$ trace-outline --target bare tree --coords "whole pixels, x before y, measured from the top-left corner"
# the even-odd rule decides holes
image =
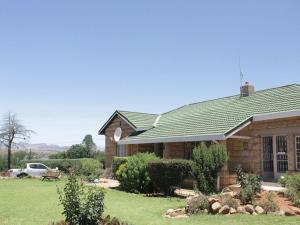
[[[3,123],[0,127],[0,143],[4,145],[7,149],[8,155],[8,171],[11,167],[11,151],[13,146],[17,146],[21,143],[19,142],[24,142],[30,139],[30,135],[34,132],[33,131],[26,129],[20,122],[17,118],[16,114],[13,114],[9,112],[3,119]]]

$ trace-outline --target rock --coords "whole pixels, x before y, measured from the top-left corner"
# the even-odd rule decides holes
[[[232,214],[236,214],[237,212],[237,210],[233,208],[230,208],[230,212],[228,213]]]
[[[263,208],[259,206],[256,206],[255,208],[255,212],[258,214],[263,214],[265,212]]]
[[[179,215],[173,218],[179,219],[180,218],[187,218],[189,217],[185,214],[183,215]]]
[[[247,204],[245,207],[245,211],[251,214],[254,212],[254,208],[253,205]]]
[[[166,215],[170,215],[169,214],[174,212],[174,209],[168,209],[166,213]]]
[[[184,215],[185,213],[185,209],[181,208],[179,209],[177,209],[169,212],[171,213],[167,214],[172,217],[176,217],[180,215]]]
[[[226,187],[221,191],[224,193],[228,192],[232,192],[232,190],[230,188]]]
[[[224,205],[219,211],[219,214],[223,214],[224,215],[229,213],[230,211],[230,207],[228,205]]]
[[[211,205],[211,209],[213,214],[217,214],[222,207],[220,203],[218,202],[216,202]]]
[[[209,204],[211,205],[216,202],[219,202],[219,199],[215,198],[208,198]]]
[[[229,191],[231,192],[226,192],[219,194],[222,196],[226,196],[233,197],[233,198],[237,196],[239,194],[237,192]]]
[[[244,207],[243,206],[239,206],[237,209],[237,212],[240,213],[245,213],[246,212]]]
[[[257,216],[255,215],[259,215],[255,212],[253,212],[252,215]]]
[[[296,215],[294,211],[290,210],[285,210],[284,213],[285,216],[295,216]]]

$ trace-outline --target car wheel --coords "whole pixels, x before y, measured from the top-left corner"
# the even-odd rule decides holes
[[[27,177],[29,175],[25,173],[22,173],[16,176],[21,179]]]

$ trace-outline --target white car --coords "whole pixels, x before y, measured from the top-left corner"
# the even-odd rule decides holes
[[[25,169],[12,169],[8,171],[10,177],[19,177],[21,178],[27,176],[40,177],[49,170],[52,170],[45,165],[41,163],[27,163]],[[57,168],[54,170],[52,171],[56,171],[58,170]]]

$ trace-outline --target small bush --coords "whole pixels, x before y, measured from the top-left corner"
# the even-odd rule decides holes
[[[98,160],[92,159],[83,159],[79,161],[81,162],[80,163],[79,170],[78,169],[79,174],[84,175],[82,176],[87,176],[94,175],[99,177],[103,172],[103,166]]]
[[[111,219],[110,216],[107,216],[107,217],[103,219],[99,225],[129,225],[128,223],[120,221],[119,219],[115,218],[115,217]]]
[[[273,197],[274,199],[274,193],[270,192],[268,192],[266,196],[266,199],[262,200],[259,204],[259,206],[260,206],[264,209],[265,213],[274,212],[278,211],[279,209],[278,205],[274,202]]]
[[[197,146],[193,151],[193,162],[194,160],[193,169],[193,174],[196,180],[197,184],[197,189],[203,193],[208,194],[212,193],[216,191],[216,186],[219,170],[224,166],[228,159],[227,153],[224,144],[211,144],[208,148],[205,143],[201,143],[201,145]]]
[[[152,153],[139,153],[128,158],[127,161],[126,166],[118,176],[118,178],[120,182],[120,187],[121,189],[129,192],[140,193],[146,193],[152,191],[153,187],[152,186],[151,180],[146,170],[146,166],[148,162],[156,159],[158,158]]]
[[[200,194],[199,196],[195,197],[190,200],[189,201],[186,208],[187,213],[191,215],[192,214],[196,214],[203,213],[204,211],[209,209],[209,204],[208,197],[204,195]]]
[[[221,197],[221,202],[223,206],[226,205],[227,205],[232,208],[237,209],[239,205],[239,202],[235,199],[232,197],[228,195],[224,196]]]
[[[112,161],[112,172],[115,177],[117,171],[118,170],[120,165],[125,164],[127,161],[128,157],[114,157]]]
[[[182,183],[183,179],[189,175],[190,175],[192,166],[192,162],[188,160],[175,160],[157,159],[159,160],[152,161],[147,164],[147,171],[151,180],[152,181],[154,186],[157,190],[162,192],[166,195],[170,195],[170,188],[173,186],[178,186]]]
[[[281,176],[278,181],[283,187],[286,187],[287,177],[287,175],[283,176]]]
[[[300,173],[295,173],[295,174],[287,176],[286,179],[286,184],[287,190],[286,194],[289,199],[298,207],[300,207]]]
[[[104,209],[104,194],[102,189],[94,187],[85,187],[80,185],[75,175],[72,172],[68,177],[67,182],[63,190],[58,189],[59,196],[60,202],[63,207],[63,214],[66,218],[66,222],[71,225],[97,225],[101,221],[101,217]]]
[[[255,193],[251,187],[249,186],[248,186],[244,188],[241,188],[239,195],[239,197],[242,203],[244,204],[248,203],[252,203],[254,201],[256,193],[255,195]]]
[[[251,203],[253,202],[256,195],[258,193],[261,191],[261,177],[254,174],[248,173],[243,172],[242,169],[238,168],[236,171],[237,179],[238,183],[241,185],[240,198],[241,202],[245,204],[246,203]]]

